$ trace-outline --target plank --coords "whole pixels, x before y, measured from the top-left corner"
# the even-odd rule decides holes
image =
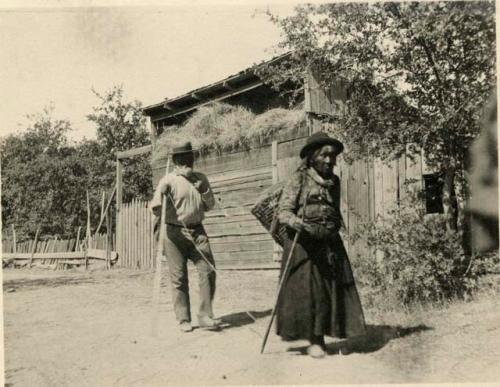
[[[267,174],[271,173],[271,166],[262,166],[264,167],[241,169],[234,171],[220,173],[208,175],[209,180],[212,186],[216,183],[223,182],[229,182],[232,180],[236,180],[262,174]]]
[[[383,192],[384,217],[389,217],[390,210],[395,208],[397,206],[398,198],[398,189],[399,185],[398,180],[398,166],[396,160],[392,160],[384,163],[382,163]]]
[[[84,252],[78,251],[72,251],[68,252],[56,252],[36,253],[33,255],[33,259],[49,259],[53,260],[66,259],[84,259],[85,257]],[[29,260],[31,257],[31,253],[3,253],[3,257],[7,259],[12,259]],[[88,254],[89,258],[106,260],[106,250],[98,249],[89,249]],[[117,255],[116,251],[113,251],[111,256],[112,260],[116,259]]]
[[[216,194],[252,189],[264,189],[272,185],[272,178],[270,174],[264,178],[260,178],[260,179],[250,182],[236,183],[232,185],[226,186],[221,186],[216,188],[212,188],[213,193]]]
[[[152,145],[145,145],[145,146],[134,148],[124,151],[120,151],[116,153],[117,160],[118,159],[123,159],[145,154],[150,153],[152,149]]]
[[[211,242],[210,244],[213,252],[229,252],[260,251],[272,251],[274,242],[271,239],[266,241],[241,242],[225,243],[219,243]]]
[[[224,235],[210,238],[210,243],[236,243],[256,241],[269,241],[273,240],[269,233],[259,233],[257,234],[248,235],[226,236]]]
[[[305,144],[307,140],[307,136],[303,138],[295,139],[295,140],[287,142],[278,143],[277,156],[277,160],[289,157],[299,157],[300,150]]]
[[[267,250],[258,251],[238,252],[224,252],[214,253],[214,257],[217,262],[225,260],[232,261],[239,261],[264,262],[272,263],[272,248]]]

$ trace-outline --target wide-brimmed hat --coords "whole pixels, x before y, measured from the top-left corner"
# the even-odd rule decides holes
[[[197,154],[198,150],[197,149],[193,149],[191,142],[187,141],[187,142],[180,144],[177,146],[172,148],[171,152],[169,153],[172,155],[190,153]]]
[[[300,157],[302,158],[306,157],[308,153],[325,145],[332,145],[336,149],[336,153],[339,154],[344,150],[344,145],[339,141],[329,136],[323,132],[316,132],[311,135],[307,140],[306,144],[303,147],[300,152]]]

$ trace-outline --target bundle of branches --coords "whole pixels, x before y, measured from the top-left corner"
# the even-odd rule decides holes
[[[192,141],[193,147],[198,148],[201,154],[205,154],[214,152],[219,153],[247,149],[267,143],[277,132],[286,133],[298,131],[305,123],[305,116],[302,110],[295,109],[291,110],[279,108],[273,109],[257,116],[244,107],[215,102],[201,107],[181,126],[170,127],[157,140],[153,153],[153,162],[163,158],[172,148],[185,141]]]

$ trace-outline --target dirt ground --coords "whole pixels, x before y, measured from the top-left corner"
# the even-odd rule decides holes
[[[151,332],[153,277],[152,272],[135,272],[122,269],[92,272],[3,269],[4,291],[5,372],[6,386],[149,386],[182,385],[389,383],[440,382],[491,382],[500,380],[500,303],[495,294],[486,294],[471,302],[456,302],[446,308],[423,310],[409,314],[383,314],[367,309],[366,314],[370,334],[365,342],[351,343],[328,340],[329,357],[319,360],[303,355],[306,342],[282,343],[275,334],[271,332],[264,356],[259,354],[262,337],[268,323],[277,285],[277,271],[223,271],[219,274],[215,309],[228,327],[217,333],[196,329],[190,333],[180,333],[174,319],[166,273],[164,277],[160,309],[160,332],[155,338]],[[197,290],[196,272],[190,272],[191,288]],[[193,315],[197,304],[196,291],[192,291]],[[246,313],[247,309],[258,319],[255,323]]]

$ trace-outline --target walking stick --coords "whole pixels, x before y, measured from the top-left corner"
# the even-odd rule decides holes
[[[300,231],[296,233],[292,243],[281,279],[279,285],[275,303],[271,315],[271,319],[268,326],[265,334],[263,340],[260,353],[263,353],[273,322],[276,313],[281,292],[288,273],[288,269],[290,265],[291,258],[297,242],[300,232]]]
[[[166,216],[166,194],[162,194],[162,208],[160,218],[160,230],[159,237],[157,243],[156,257],[155,274],[154,280],[153,301],[153,315],[151,328],[152,336],[155,337],[158,335],[159,309],[159,302],[161,286],[161,264],[163,247],[163,243],[166,236],[166,226],[165,222]],[[167,161],[166,174],[168,173],[170,164],[170,157]]]
[[[282,289],[287,276],[290,263],[292,255],[299,237],[301,231],[297,231],[294,237],[283,272],[279,285],[275,303],[271,315],[271,319],[267,328],[262,344],[260,353],[263,354],[264,350],[272,325],[277,309]],[[306,192],[304,203],[307,203],[308,198],[310,192]],[[302,221],[304,221],[305,209],[302,214]]]

